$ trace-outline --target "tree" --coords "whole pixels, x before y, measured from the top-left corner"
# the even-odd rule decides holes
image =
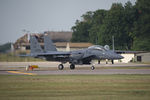
[[[3,53],[4,53],[10,50],[11,48],[11,43],[6,43],[2,45],[0,45],[0,52]]]
[[[102,38],[101,37],[103,36],[100,36],[101,32],[100,34],[101,27],[103,24],[104,18],[105,20],[106,12],[108,11],[104,10],[98,10],[93,13],[92,24],[91,22],[92,25],[90,29],[89,30],[90,42],[95,43],[93,44],[98,44],[99,42],[99,40],[100,42]]]
[[[90,42],[94,44],[105,45],[112,45],[112,36],[116,37],[115,38],[115,47],[116,49],[125,50],[143,50],[150,51],[150,13],[149,15],[150,9],[150,2],[147,0],[137,0],[136,4],[133,6],[131,2],[129,0],[124,6],[120,3],[113,3],[110,9],[111,10],[104,10],[100,9],[93,12],[90,11],[82,15],[82,21],[77,20],[76,23],[76,25],[72,27],[73,32],[72,41],[73,42]]]
[[[126,34],[124,31],[124,24],[125,26],[124,19],[124,8],[121,3],[114,3],[111,8],[108,12],[105,18],[103,26],[101,32],[102,30],[103,39],[102,44],[105,44],[112,45],[112,36],[116,37],[115,38],[115,48],[120,49],[124,49],[125,45],[126,41],[125,43],[127,35]]]
[[[71,41],[74,42],[88,42],[89,38],[89,34],[88,29],[90,28],[90,24],[89,24],[86,22],[79,22],[75,25],[77,26],[72,27],[73,33]]]
[[[150,2],[147,0],[137,0],[136,6],[138,14],[138,18],[136,22],[134,23],[133,34],[130,35],[134,38],[133,47],[134,50],[143,50],[150,51],[150,44],[149,46],[150,42],[150,13],[149,15],[150,9]]]
[[[82,15],[83,21],[79,21],[79,20],[76,21],[76,25],[72,27],[73,35],[71,41],[74,42],[89,42],[89,30],[91,27],[91,25],[92,15],[93,17],[92,12],[87,12],[86,14]]]

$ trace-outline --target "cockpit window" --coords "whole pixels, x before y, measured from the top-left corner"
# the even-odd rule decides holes
[[[93,49],[102,51],[106,51],[106,50],[103,46],[97,45],[92,46],[88,47],[89,49]]]

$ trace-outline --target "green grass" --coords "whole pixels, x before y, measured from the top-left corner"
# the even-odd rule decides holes
[[[43,75],[39,76],[11,75],[0,75],[0,100],[150,100],[150,75]]]

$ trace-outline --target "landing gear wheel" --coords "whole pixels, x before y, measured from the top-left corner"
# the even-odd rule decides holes
[[[75,69],[75,65],[73,64],[71,64],[70,67],[70,69],[73,69],[71,70]]]
[[[96,68],[93,66],[90,68],[93,70]]]
[[[63,64],[59,64],[58,67],[59,70],[63,70],[64,67]]]

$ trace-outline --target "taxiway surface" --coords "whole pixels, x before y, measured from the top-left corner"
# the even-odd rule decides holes
[[[143,69],[145,68],[136,69],[136,67],[150,67],[150,65],[148,64],[143,64],[127,63],[116,63],[112,65],[113,64],[109,64],[101,63],[100,65],[98,64],[95,65],[96,69],[95,70],[91,70],[90,67],[90,65],[77,65],[75,70],[70,70],[69,68],[69,64],[64,64],[65,67],[64,70],[58,70],[57,67],[59,63],[55,62],[0,62],[0,74],[3,75],[59,75],[63,74],[61,75],[81,74],[86,75],[91,74],[95,75],[93,74],[150,74],[150,68]],[[36,69],[33,70],[35,71],[27,71],[26,72],[25,67],[29,65],[37,65],[40,67]],[[135,67],[135,69],[116,69],[118,68],[113,69],[113,67]],[[100,69],[103,67],[105,69]],[[109,68],[108,70],[107,68],[108,66]],[[106,70],[105,68],[106,67]]]

